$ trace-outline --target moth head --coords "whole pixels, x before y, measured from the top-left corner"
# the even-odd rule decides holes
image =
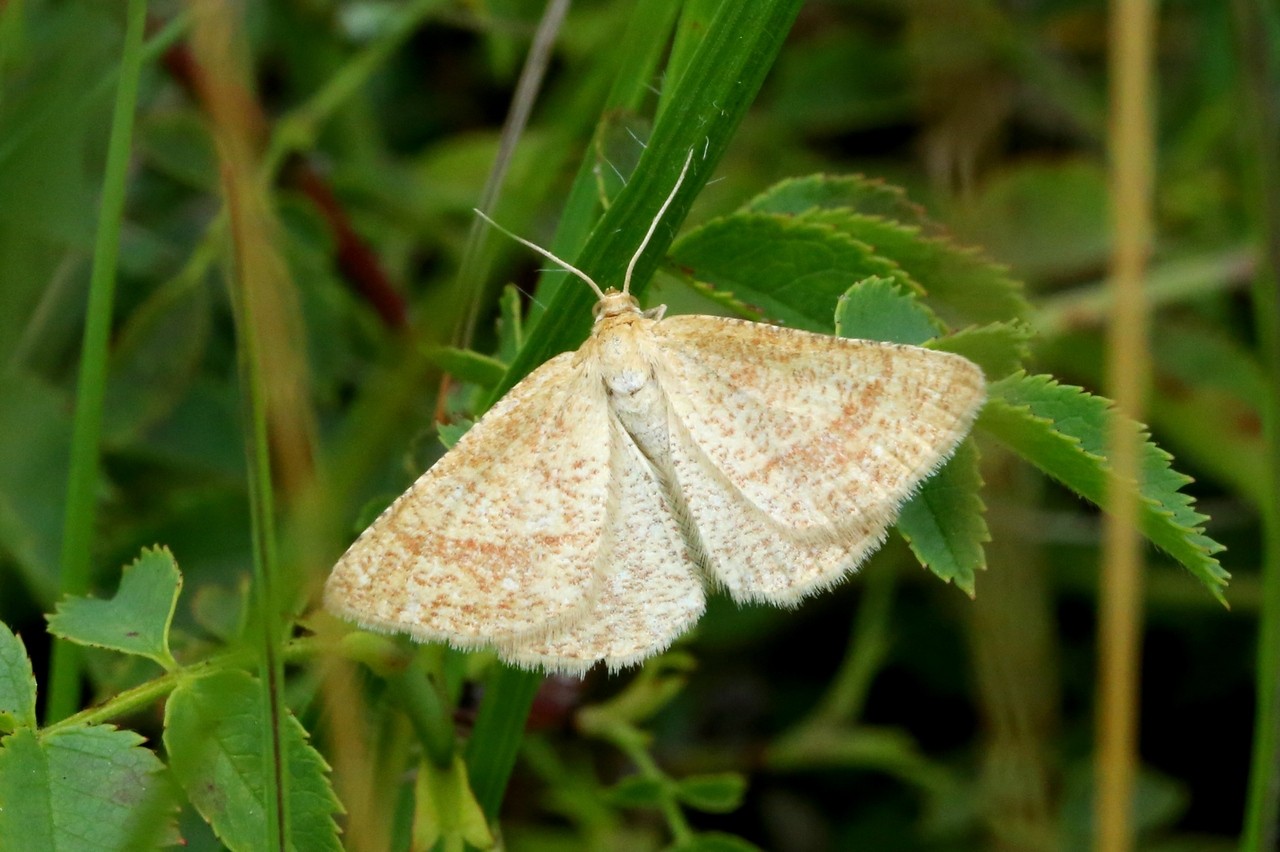
[[[630,294],[611,288],[600,297],[593,310],[593,316],[596,324],[604,319],[629,314],[637,314],[641,313],[638,303]]]

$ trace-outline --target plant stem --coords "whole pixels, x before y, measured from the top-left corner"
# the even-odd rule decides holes
[[[1260,0],[1238,0],[1233,4],[1244,86],[1243,129],[1251,138],[1245,149],[1253,155],[1247,162],[1244,185],[1254,189],[1249,199],[1262,247],[1262,265],[1254,277],[1253,300],[1261,352],[1259,357],[1271,391],[1265,398],[1263,415],[1268,461],[1264,477],[1270,498],[1263,516],[1264,544],[1257,661],[1256,710],[1251,771],[1241,848],[1250,852],[1275,849],[1280,839],[1280,296],[1277,292],[1277,278],[1280,274],[1280,174],[1275,159],[1276,144],[1280,141],[1280,114],[1275,101],[1280,76],[1280,53],[1274,43],[1280,24],[1273,6]]]
[[[1130,485],[1140,479],[1141,438],[1138,429],[1148,372],[1146,309],[1143,287],[1151,235],[1152,162],[1153,158],[1151,60],[1156,18],[1151,0],[1113,0],[1111,18],[1111,137],[1114,250],[1111,273],[1115,296],[1114,313],[1108,336],[1110,386],[1118,410],[1112,420],[1108,513],[1105,523],[1099,637],[1099,677],[1097,751],[1095,766],[1095,845],[1104,852],[1123,852],[1133,847],[1131,816],[1137,760],[1137,719],[1142,610],[1142,563],[1138,497]]]
[[[68,487],[65,506],[61,558],[60,590],[63,595],[81,595],[88,591],[95,512],[94,505],[99,483],[100,443],[117,264],[135,107],[143,57],[142,50],[147,8],[145,0],[129,0],[120,80],[113,114],[90,284],[86,323],[82,345]],[[53,649],[45,721],[56,721],[70,715],[79,704],[80,652],[77,646],[56,638]]]

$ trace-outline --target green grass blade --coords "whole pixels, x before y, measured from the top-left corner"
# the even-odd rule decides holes
[[[765,0],[755,3],[724,2],[670,95],[632,179],[600,221],[576,263],[604,286],[620,286],[624,269],[672,187],[690,152],[695,155],[689,173],[636,267],[633,290],[642,290],[673,238],[697,194],[723,154],[773,62],[801,4],[799,0]],[[487,815],[496,814],[540,676],[502,667],[491,682],[466,755],[475,793]],[[490,404],[545,359],[582,341],[590,325],[592,293],[583,287],[561,287],[550,297],[546,312],[491,397]]]
[[[142,50],[147,6],[145,0],[130,0],[127,9],[127,22],[120,78],[112,121],[90,285],[86,325],[83,338],[61,554],[61,593],[79,595],[87,592],[94,521],[94,501],[99,479],[100,442],[117,263],[138,86],[143,57]],[[79,702],[80,653],[73,644],[58,640],[53,649],[46,719],[53,722],[73,713]]]

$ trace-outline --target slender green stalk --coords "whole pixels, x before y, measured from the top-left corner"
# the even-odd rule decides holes
[[[269,723],[264,730],[264,760],[275,796],[267,795],[269,843],[271,849],[287,850],[289,836],[288,773],[284,771],[285,756],[281,733],[286,723],[287,710],[283,697],[284,679],[283,664],[277,649],[283,635],[278,592],[280,569],[268,429],[268,402],[264,378],[259,330],[253,308],[253,296],[249,291],[252,274],[245,261],[245,247],[254,237],[247,232],[248,223],[242,219],[242,201],[235,198],[234,178],[227,178],[228,205],[236,257],[231,290],[238,336],[237,350],[244,420],[254,566],[254,584],[260,631],[260,682],[265,706],[269,708]]]
[[[117,262],[138,86],[143,58],[142,49],[147,7],[145,0],[129,0],[120,80],[112,120],[82,346],[61,553],[60,591],[65,595],[82,595],[88,590],[95,511],[95,496],[99,485],[100,441]],[[61,639],[54,641],[45,721],[56,721],[72,714],[79,703],[80,655],[77,647]]]
[[[135,715],[172,691],[185,679],[198,678],[224,671],[245,669],[257,663],[257,653],[237,648],[170,672],[119,693],[102,702],[49,725],[41,731],[45,735],[82,726],[105,724]],[[281,653],[282,661],[292,663],[307,660],[335,650],[323,641],[310,637],[292,640],[285,645]]]
[[[1241,849],[1256,852],[1275,849],[1280,839],[1280,294],[1276,291],[1280,271],[1280,171],[1275,160],[1275,147],[1280,141],[1280,110],[1275,101],[1280,88],[1280,51],[1275,44],[1280,24],[1274,5],[1260,0],[1238,0],[1234,3],[1244,86],[1243,130],[1250,136],[1243,185],[1254,188],[1250,200],[1261,241],[1263,264],[1254,278],[1253,296],[1263,368],[1270,382],[1263,413],[1269,463],[1265,475],[1270,499],[1263,517],[1264,545],[1257,664],[1257,696],[1251,772]]]

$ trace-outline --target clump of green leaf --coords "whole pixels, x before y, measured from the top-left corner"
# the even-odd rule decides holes
[[[953,242],[898,190],[857,176],[816,176],[785,181],[745,204],[739,211],[694,229],[672,245],[670,271],[731,310],[817,331],[930,347],[967,356],[982,367],[989,381],[989,399],[978,428],[1084,498],[1105,507],[1109,465],[1106,455],[1111,418],[1117,416],[1106,400],[1022,371],[1030,332],[1024,321],[1031,309],[1006,269]],[[896,526],[923,566],[972,595],[976,573],[986,567],[983,545],[990,537],[983,516],[977,446],[970,438],[903,508]],[[1144,445],[1144,480],[1136,486],[1143,505],[1143,531],[1150,540],[1186,567],[1219,601],[1228,576],[1213,556],[1222,548],[1203,534],[1204,519],[1181,489],[1191,480],[1170,468],[1171,456],[1148,441]]]
[[[36,680],[21,640],[0,622],[0,785],[0,849],[147,850],[178,842],[174,815],[182,794],[194,805],[230,850],[260,849],[269,776],[262,765],[261,733],[269,717],[253,676],[241,669],[247,658],[234,652],[183,666],[170,651],[171,624],[183,581],[177,565],[167,548],[147,548],[136,561],[123,569],[119,589],[111,600],[75,596],[62,601],[49,620],[49,632],[71,642],[153,660],[165,668],[165,674],[67,719],[39,729],[36,717]],[[290,713],[285,734],[287,768],[294,814],[291,840],[298,849],[341,849],[334,814],[342,811],[327,778],[328,766]],[[176,790],[162,762],[137,733],[118,729],[102,720],[126,716],[167,695],[164,741]]]

